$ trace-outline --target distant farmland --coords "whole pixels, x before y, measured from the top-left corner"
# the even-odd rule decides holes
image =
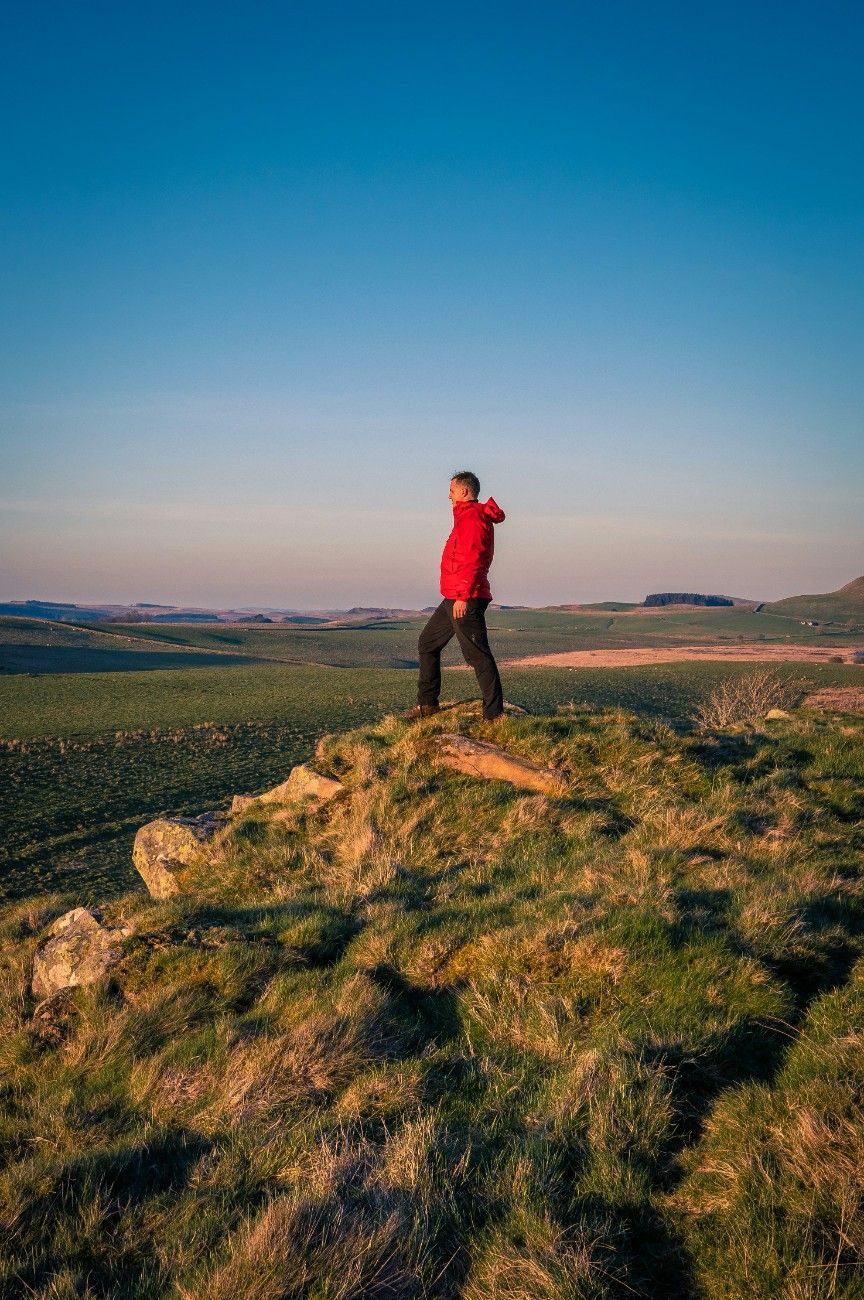
[[[423,620],[374,622],[334,628],[220,625],[112,625],[95,630],[24,618],[0,618],[0,674],[119,671],[275,662],[343,667],[412,668],[416,665],[416,643]],[[598,612],[587,614],[517,610],[494,610],[487,616],[494,647],[501,660],[576,650],[762,641],[769,643],[798,642],[841,647],[862,642],[862,636],[842,628],[807,628],[794,618],[737,607],[712,609],[664,610],[641,615]]]

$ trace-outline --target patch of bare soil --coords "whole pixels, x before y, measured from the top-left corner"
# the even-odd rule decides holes
[[[508,661],[509,667],[617,667],[698,660],[738,662],[807,662],[830,663],[842,658],[843,663],[856,663],[855,654],[861,652],[859,648],[820,647],[808,645],[751,643],[738,643],[734,645],[693,645],[669,647],[638,647],[622,649],[607,649],[585,650],[529,656]]]
[[[805,707],[851,713],[864,713],[864,687],[826,687],[819,689],[807,696],[803,703]]]

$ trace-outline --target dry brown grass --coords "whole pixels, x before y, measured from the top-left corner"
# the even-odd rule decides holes
[[[768,668],[744,675],[726,679],[713,690],[696,712],[696,721],[704,730],[718,730],[737,724],[757,725],[771,709],[787,710],[801,699],[801,688],[782,679]]]

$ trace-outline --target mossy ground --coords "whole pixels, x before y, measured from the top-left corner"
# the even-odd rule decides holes
[[[573,774],[569,796],[557,800],[439,770],[426,747],[436,729],[492,734],[471,710],[452,711],[414,727],[395,719],[323,740],[317,764],[346,783],[347,795],[322,809],[250,810],[239,820],[218,864],[199,874],[188,896],[158,905],[138,893],[111,900],[105,911],[135,928],[109,981],[35,1008],[27,990],[32,950],[49,920],[81,897],[44,898],[7,907],[2,918],[0,1296],[219,1298],[462,1297],[466,1300],[644,1296],[852,1298],[862,1295],[864,1104],[864,721],[803,713],[753,729],[700,734],[620,711],[576,708],[556,716],[509,718],[494,735],[511,750]]]

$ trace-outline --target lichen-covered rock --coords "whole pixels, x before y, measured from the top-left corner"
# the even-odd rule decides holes
[[[133,845],[133,863],[144,881],[152,897],[159,899],[169,898],[182,892],[183,886],[181,876],[183,869],[201,864],[222,836],[227,820],[224,813],[206,812],[194,818],[178,817],[157,819],[147,824],[138,831]]]
[[[442,764],[465,774],[486,779],[506,781],[518,787],[552,795],[560,795],[566,790],[568,778],[566,773],[558,769],[541,767],[522,757],[511,753],[497,745],[456,734],[443,734],[432,738],[433,750]]]
[[[63,915],[52,924],[46,937],[37,948],[34,957],[31,989],[35,997],[45,1000],[65,988],[93,983],[102,978],[122,955],[122,939],[132,931],[126,928],[111,928],[103,925],[98,911],[80,907]]]
[[[337,795],[345,788],[340,781],[321,775],[305,763],[294,767],[285,781],[258,796],[234,795],[230,812],[235,815],[256,804],[286,804],[302,798],[312,798],[323,804]]]

